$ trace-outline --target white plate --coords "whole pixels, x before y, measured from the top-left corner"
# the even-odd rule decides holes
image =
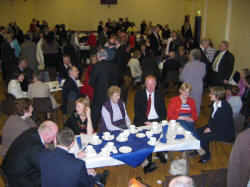
[[[103,140],[109,141],[114,139],[114,135],[110,135],[109,137],[103,136],[102,137]]]
[[[131,130],[130,128],[130,133],[133,134],[135,134],[139,132],[137,129]]]
[[[139,133],[135,135],[137,136],[136,137],[140,138],[144,138],[146,135],[143,133]]]
[[[122,138],[119,136],[115,139],[119,142],[125,142],[129,139],[127,138]]]
[[[98,145],[102,143],[102,140],[100,139],[99,138],[96,142],[92,140],[91,139],[90,144],[94,145]]]
[[[151,141],[146,142],[149,144],[147,145],[155,146],[157,142],[152,143]]]
[[[128,146],[123,146],[119,148],[119,151],[122,153],[128,153],[132,151],[132,148]]]

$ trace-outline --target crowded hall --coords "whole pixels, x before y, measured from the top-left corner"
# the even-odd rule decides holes
[[[125,0],[76,0],[72,2],[57,0],[0,0],[0,186],[7,187],[176,187],[250,187],[250,65],[249,61],[250,41],[249,34],[250,0],[154,0]]]

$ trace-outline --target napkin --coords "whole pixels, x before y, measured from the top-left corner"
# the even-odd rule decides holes
[[[166,126],[163,126],[162,133],[163,136],[160,140],[161,143],[167,143],[167,139],[166,136],[168,128],[168,125],[164,125]]]
[[[181,134],[177,134],[175,138],[176,139],[181,139],[185,138],[185,136]]]

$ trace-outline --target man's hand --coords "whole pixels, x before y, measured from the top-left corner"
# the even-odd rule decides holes
[[[151,122],[149,121],[144,122],[145,125],[151,125]]]
[[[77,158],[83,159],[86,158],[86,152],[84,151],[80,151],[82,152],[77,153]]]
[[[211,131],[211,129],[210,128],[206,128],[203,132],[204,133],[210,133]]]
[[[95,176],[96,175],[96,171],[93,169],[87,169],[87,173],[90,175]]]

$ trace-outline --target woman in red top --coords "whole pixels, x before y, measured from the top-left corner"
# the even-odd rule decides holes
[[[197,119],[197,114],[196,109],[195,100],[189,97],[191,89],[191,85],[187,83],[183,83],[180,88],[179,90],[181,95],[171,98],[168,108],[167,113],[168,120],[184,120],[188,122],[195,122]]]
[[[93,70],[94,63],[95,65],[97,61],[97,57],[96,54],[92,54],[90,58],[91,58],[91,64],[88,66],[85,77],[85,80],[82,87],[81,88],[81,94],[83,94],[87,95],[90,100],[91,102],[93,98],[93,96],[94,91],[93,87],[92,87],[88,84],[90,79],[92,68]]]
[[[131,32],[131,35],[129,37],[129,44],[132,50],[133,49],[135,48],[135,38],[136,40],[135,33],[133,32]]]

